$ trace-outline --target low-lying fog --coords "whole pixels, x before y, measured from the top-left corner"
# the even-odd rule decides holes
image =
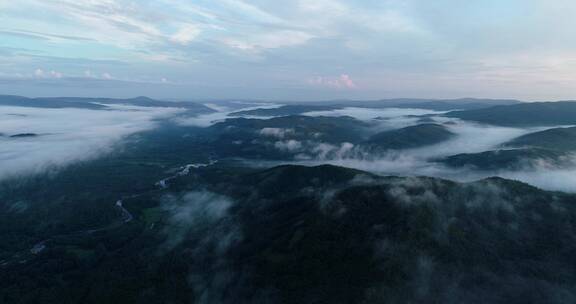
[[[265,103],[234,102],[234,103],[223,105],[208,103],[204,105],[217,112],[195,116],[183,117],[174,118],[174,121],[180,125],[185,126],[204,127],[208,127],[218,122],[223,121],[228,118],[234,118],[229,114],[243,110],[241,111],[260,109],[269,109],[281,107],[281,104]],[[257,116],[242,116],[245,118],[262,118]]]
[[[553,170],[543,166],[537,170],[521,171],[476,171],[464,169],[454,169],[429,161],[438,158],[463,153],[477,153],[497,149],[502,144],[524,134],[545,130],[553,127],[537,128],[520,128],[502,127],[473,123],[445,117],[435,116],[446,112],[421,109],[392,108],[380,109],[373,109],[354,107],[348,107],[330,111],[315,111],[302,114],[309,116],[350,116],[360,120],[375,122],[380,130],[396,129],[418,124],[421,117],[416,116],[432,117],[436,123],[444,124],[449,130],[457,135],[454,139],[435,145],[421,148],[390,153],[376,159],[346,156],[334,159],[321,159],[290,162],[307,165],[315,165],[328,163],[382,174],[401,175],[421,175],[438,177],[461,181],[471,181],[493,176],[499,176],[522,181],[545,189],[576,192],[576,169]],[[230,112],[219,112],[219,120],[225,119]],[[202,117],[193,119],[193,121],[202,121]],[[277,164],[281,162],[271,162]]]
[[[131,134],[156,127],[158,119],[170,119],[183,126],[207,127],[226,118],[232,118],[231,113],[241,110],[281,107],[279,104],[233,103],[228,105],[205,104],[217,112],[194,117],[177,115],[182,110],[173,108],[148,108],[129,106],[114,106],[107,110],[61,109],[47,109],[4,106],[0,108],[0,179],[22,173],[34,173],[49,167],[89,159],[113,150],[122,139]],[[498,176],[523,181],[546,189],[576,192],[576,169],[553,170],[543,167],[535,170],[491,172],[449,168],[431,161],[436,158],[463,153],[474,153],[497,149],[499,145],[521,135],[550,128],[511,128],[477,124],[439,116],[444,112],[421,109],[372,109],[356,107],[348,107],[336,110],[310,112],[302,114],[309,116],[350,116],[360,120],[373,122],[377,130],[395,129],[422,123],[422,117],[444,125],[457,136],[449,141],[436,145],[386,154],[377,158],[354,155],[340,154],[336,158],[295,161],[290,163],[309,165],[329,163],[383,174],[398,175],[422,175],[446,178],[461,181],[471,181],[490,176]],[[260,162],[256,165],[275,165],[281,162]],[[271,117],[248,117],[268,120]],[[28,136],[12,137],[19,134],[28,134]]]
[[[155,127],[155,120],[171,116],[179,112],[179,109],[169,108],[149,108],[129,106],[110,106],[108,110],[93,110],[66,108],[62,109],[54,109],[23,107],[0,106],[0,179],[23,173],[32,173],[39,172],[49,167],[64,165],[72,162],[90,159],[112,150],[119,141],[128,135]]]
[[[546,189],[572,192],[576,192],[576,168],[570,169],[550,169],[543,166],[537,170],[517,171],[475,171],[463,169],[454,169],[429,161],[433,159],[463,153],[477,153],[497,149],[502,144],[524,134],[545,130],[553,127],[535,128],[518,128],[502,127],[473,123],[445,117],[433,117],[436,123],[444,123],[449,130],[457,135],[454,139],[436,145],[390,153],[377,159],[370,159],[343,157],[339,159],[305,161],[304,163],[312,165],[322,163],[328,163],[382,174],[401,175],[418,175],[440,177],[460,181],[471,181],[493,176],[498,176],[518,180]],[[340,116],[347,115],[363,120],[371,120],[384,117],[382,123],[383,129],[395,129],[417,124],[418,118],[412,117],[418,115],[441,114],[445,112],[416,109],[373,109],[345,108],[339,110],[306,113],[306,115]]]

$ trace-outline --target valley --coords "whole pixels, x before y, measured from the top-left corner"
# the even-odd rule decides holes
[[[538,176],[559,174],[575,168],[570,129],[563,127],[563,118],[553,127],[524,127],[494,126],[452,117],[452,112],[404,108],[369,109],[350,104],[339,107],[297,106],[297,114],[266,104],[262,115],[250,104],[245,118],[238,106],[228,108],[224,102],[217,110],[193,112],[201,106],[162,109],[159,116],[151,115],[144,129],[127,126],[125,135],[94,143],[100,152],[90,157],[58,164],[43,156],[35,160],[42,170],[0,176],[0,296],[3,301],[27,303],[96,303],[104,300],[111,303],[184,303],[191,300],[228,303],[230,299],[248,303],[264,298],[272,302],[297,303],[303,298],[332,303],[375,303],[384,298],[399,302],[422,302],[426,299],[499,302],[521,292],[527,302],[552,293],[572,298],[574,239],[576,223],[576,187],[538,183]],[[57,137],[77,136],[60,130],[52,135],[3,138],[0,162],[10,160],[20,146],[48,145]],[[23,123],[29,116],[10,116],[20,129],[0,129],[5,134],[45,133]],[[9,114],[37,115],[28,107],[8,106]],[[146,100],[142,108],[154,114],[160,102]],[[130,110],[145,111],[129,100]],[[115,104],[117,111],[124,111],[124,104]]]

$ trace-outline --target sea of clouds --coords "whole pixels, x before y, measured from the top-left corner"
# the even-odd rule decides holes
[[[0,180],[6,178],[24,174],[40,172],[51,167],[56,167],[79,161],[91,159],[112,151],[121,140],[132,134],[152,129],[157,126],[157,120],[172,116],[183,110],[174,108],[157,108],[114,105],[105,110],[94,110],[69,108],[55,109],[24,107],[0,106],[0,167]],[[37,135],[25,137],[11,137],[15,135],[28,133]]]
[[[572,192],[576,192],[576,168],[553,169],[544,165],[530,169],[519,171],[500,170],[496,171],[479,171],[467,169],[454,169],[433,161],[440,158],[463,153],[477,153],[500,149],[501,145],[519,136],[548,129],[567,126],[521,128],[504,127],[475,123],[439,116],[445,112],[417,109],[368,109],[351,107],[332,111],[311,112],[304,115],[321,116],[350,116],[364,121],[379,122],[378,127],[383,130],[401,128],[418,124],[421,114],[434,119],[435,123],[443,124],[456,135],[453,139],[439,144],[419,148],[386,153],[377,157],[364,157],[358,153],[340,155],[340,157],[326,158],[303,161],[304,164],[313,165],[321,163],[326,163],[363,170],[386,175],[412,176],[417,175],[438,177],[467,182],[493,176],[497,176],[522,181],[546,189]]]
[[[129,135],[155,128],[161,119],[170,119],[182,126],[207,127],[229,118],[235,118],[231,114],[240,110],[281,107],[281,104],[236,102],[224,105],[218,104],[205,104],[216,112],[192,116],[181,116],[182,109],[172,108],[155,108],[117,105],[111,106],[106,110],[33,108],[6,106],[0,107],[0,180],[21,174],[41,172],[47,168],[91,159],[112,151]],[[435,123],[443,124],[456,135],[453,139],[436,145],[366,157],[348,142],[338,146],[319,142],[312,147],[308,143],[305,148],[315,153],[316,158],[291,162],[306,165],[331,164],[364,170],[385,175],[418,175],[439,177],[460,181],[472,181],[491,176],[499,176],[522,181],[545,189],[576,192],[576,168],[553,169],[544,166],[522,171],[483,171],[450,168],[433,161],[439,158],[462,153],[475,153],[498,149],[500,145],[519,136],[551,128],[521,128],[501,127],[474,123],[441,116],[445,112],[421,109],[390,108],[378,109],[355,107],[347,107],[330,111],[319,111],[304,113],[309,116],[348,116],[372,123],[376,131],[396,129],[422,123],[422,118],[433,119]],[[266,128],[260,131],[261,136],[278,139],[274,147],[283,151],[304,149],[302,143],[284,139],[291,131]],[[24,133],[34,133],[39,136],[14,138],[10,136]],[[260,166],[274,164],[261,161]],[[265,119],[271,117],[247,117]]]
[[[301,115],[314,116],[348,116],[374,124],[374,132],[401,128],[422,123],[421,118],[432,118],[434,123],[443,124],[456,135],[453,139],[439,144],[420,148],[386,153],[377,157],[364,155],[348,143],[340,145],[330,145],[319,141],[313,148],[298,141],[283,140],[288,130],[281,130],[266,128],[259,131],[263,137],[276,137],[278,140],[275,145],[280,151],[297,151],[305,148],[316,154],[315,159],[305,159],[289,163],[308,165],[330,164],[359,169],[385,175],[393,175],[410,176],[417,175],[438,177],[467,182],[493,176],[498,176],[522,181],[549,190],[576,192],[576,168],[556,169],[550,168],[545,165],[522,171],[480,171],[462,168],[449,168],[433,160],[462,153],[477,153],[500,149],[501,145],[519,136],[548,129],[554,127],[535,127],[525,128],[503,127],[476,123],[440,116],[446,112],[423,109],[401,108],[386,108],[380,109],[356,107],[345,107],[340,109],[308,112]],[[230,114],[239,110],[219,107],[217,112],[179,120],[178,122],[183,125],[207,127],[228,118],[233,118]],[[247,104],[245,109],[270,108],[280,107],[280,104]],[[255,166],[269,166],[280,162],[261,162]],[[252,116],[247,118],[267,119],[271,117]]]

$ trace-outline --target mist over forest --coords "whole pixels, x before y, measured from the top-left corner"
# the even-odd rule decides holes
[[[576,7],[574,0],[379,0],[0,0],[0,304],[576,304]]]
[[[576,102],[529,104],[521,101],[475,100],[414,100],[346,101],[309,103],[258,101],[214,101],[187,103],[155,100],[142,97],[132,99],[64,98],[32,99],[0,95],[0,203],[0,262],[2,299],[9,303],[103,303],[303,303],[430,303],[502,303],[510,301],[566,304],[574,300],[574,239],[576,191],[576,120],[564,114],[576,111]],[[498,113],[516,114],[541,116],[521,125]]]

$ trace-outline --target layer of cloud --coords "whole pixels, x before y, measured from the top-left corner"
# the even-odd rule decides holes
[[[172,108],[144,108],[129,106],[113,106],[109,110],[51,109],[1,106],[0,111],[0,168],[1,166],[0,179],[12,177],[24,174],[37,173],[49,168],[58,167],[79,161],[86,160],[114,151],[123,138],[131,134],[156,127],[156,119],[174,115],[181,110]],[[10,137],[19,134],[34,134],[37,136],[21,137]]]
[[[174,119],[175,122],[183,126],[208,127],[218,122],[224,121],[226,119],[235,117],[229,115],[235,112],[242,110],[244,111],[256,109],[275,108],[282,106],[281,104],[271,103],[236,103],[234,108],[223,107],[216,105],[217,106],[206,104],[211,108],[217,111],[217,112],[207,114],[203,114],[192,117],[179,117]],[[243,116],[246,118],[260,118],[262,117],[257,117]]]
[[[436,123],[441,124],[457,136],[443,143],[420,148],[374,154],[374,151],[367,152],[361,147],[349,143],[331,144],[309,140],[304,142],[285,140],[276,142],[276,148],[281,151],[295,154],[298,163],[312,165],[328,163],[341,166],[354,168],[385,175],[413,176],[417,175],[438,177],[467,182],[493,176],[498,176],[523,181],[546,189],[572,192],[576,192],[576,168],[568,168],[560,169],[545,162],[533,162],[524,170],[513,170],[503,169],[495,171],[479,171],[467,168],[450,168],[435,161],[448,156],[464,153],[477,153],[501,149],[502,144],[522,135],[550,128],[520,128],[500,127],[474,123],[438,116],[432,116]],[[419,109],[371,109],[351,107],[329,111],[323,111],[304,113],[313,116],[350,116],[374,124],[374,131],[396,129],[419,124],[420,115],[437,115],[443,112]]]
[[[294,134],[295,130],[292,128],[264,128],[259,131],[259,134],[270,137],[273,137],[281,139],[288,135]]]
[[[439,111],[423,109],[401,108],[384,108],[380,109],[356,107],[344,107],[346,108],[326,111],[314,111],[305,113],[302,115],[313,116],[349,116],[357,119],[370,121],[376,119],[381,120],[384,124],[388,123],[392,127],[397,127],[401,125],[414,124],[419,118],[413,116],[418,116],[444,113],[443,111]]]

